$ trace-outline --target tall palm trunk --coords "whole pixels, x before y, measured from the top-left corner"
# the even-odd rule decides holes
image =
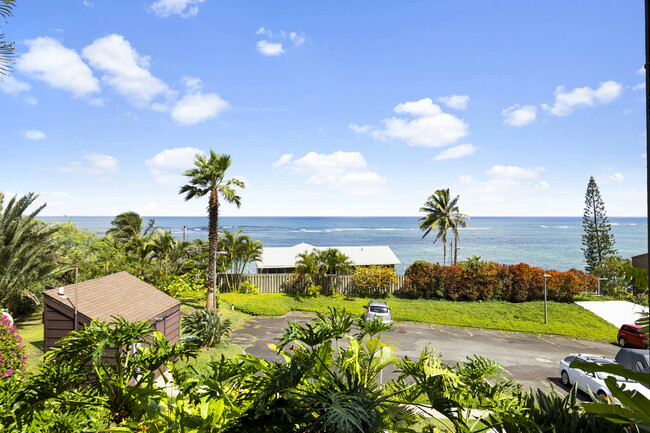
[[[209,223],[208,227],[209,233],[209,253],[208,286],[207,293],[206,308],[211,311],[215,309],[214,303],[216,279],[216,269],[218,242],[218,226],[219,204],[217,189],[215,186],[210,193],[208,212],[209,216]]]
[[[443,238],[443,266],[446,266],[446,242]]]

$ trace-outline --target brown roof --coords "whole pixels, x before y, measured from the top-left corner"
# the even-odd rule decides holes
[[[78,289],[79,297],[78,312],[91,319],[95,318],[101,321],[111,321],[111,316],[122,316],[130,321],[143,320],[149,320],[181,303],[153,286],[133,276],[127,272],[117,273],[78,283]],[[75,300],[75,283],[64,287],[64,299],[58,293],[59,288],[49,289],[44,294],[74,310]]]

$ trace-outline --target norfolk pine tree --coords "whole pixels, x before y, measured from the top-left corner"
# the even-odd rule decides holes
[[[583,250],[586,264],[585,270],[590,273],[593,273],[605,257],[615,255],[617,251],[614,248],[615,241],[613,234],[610,233],[611,227],[606,216],[605,207],[598,188],[598,187],[592,175],[588,183],[585,199],[585,206],[583,220],[584,233],[582,237]]]

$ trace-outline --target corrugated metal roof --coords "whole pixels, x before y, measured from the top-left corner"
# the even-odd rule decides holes
[[[78,283],[78,289],[79,295],[78,312],[86,317],[103,321],[110,321],[112,316],[121,316],[130,321],[149,320],[181,303],[177,300],[160,291],[153,286],[126,272],[117,273]],[[75,284],[64,286],[64,299],[58,294],[59,288],[50,289],[44,292],[45,295],[73,309],[76,302],[75,295]]]
[[[295,266],[297,255],[306,251],[310,251],[315,248],[318,250],[333,248],[337,249],[350,258],[354,265],[362,266],[375,265],[397,265],[402,263],[399,260],[388,246],[344,246],[322,247],[315,247],[309,244],[303,243],[290,247],[264,247],[261,261],[256,262],[259,269],[278,268],[290,268]]]

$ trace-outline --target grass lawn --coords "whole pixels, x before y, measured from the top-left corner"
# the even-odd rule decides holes
[[[42,362],[43,352],[44,338],[42,318],[43,307],[41,305],[35,312],[28,316],[15,320],[15,325],[23,341],[26,351],[27,359],[26,366],[27,372],[35,372]]]
[[[406,321],[456,326],[557,335],[571,337],[609,341],[615,341],[618,328],[574,303],[548,302],[548,324],[544,325],[544,303],[540,301],[520,303],[512,303],[500,301],[472,302],[457,302],[442,300],[418,300],[390,297],[385,300],[392,309],[392,316],[395,321]],[[283,294],[252,294],[223,293],[222,300],[235,307],[238,311],[253,315],[272,316],[284,315],[291,310],[314,312],[326,312],[329,306],[344,309],[355,315],[361,315],[369,299],[360,297],[350,301],[340,297],[317,296],[312,297]]]

